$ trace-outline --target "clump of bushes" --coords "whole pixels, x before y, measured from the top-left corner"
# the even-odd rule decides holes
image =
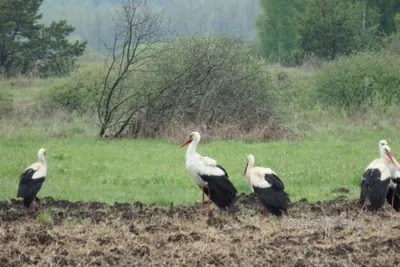
[[[217,138],[240,138],[269,139],[282,137],[282,128],[276,115],[275,96],[272,92],[276,89],[270,72],[266,66],[265,61],[252,55],[251,48],[240,40],[229,37],[215,38],[206,36],[177,39],[173,42],[159,44],[146,51],[155,55],[140,61],[140,66],[131,66],[128,74],[120,79],[119,85],[111,91],[110,86],[104,91],[105,78],[107,71],[103,64],[91,65],[75,70],[69,77],[57,80],[44,97],[44,104],[50,110],[62,109],[71,112],[90,115],[99,120],[109,120],[106,131],[99,136],[104,137],[124,137],[139,138],[156,137],[172,139],[178,137],[184,129],[201,129],[203,134]],[[118,77],[118,69],[109,73],[110,77]],[[106,110],[114,112],[108,114]]]
[[[103,78],[102,75],[104,74],[102,66],[93,64],[89,64],[89,65],[79,68],[66,78],[56,79],[51,88],[42,95],[43,105],[46,111],[55,111],[61,109],[70,112],[77,112],[80,114],[92,113],[96,111],[96,105]]]
[[[400,56],[382,52],[364,52],[346,57],[344,56],[324,64],[316,76],[316,87],[318,98],[322,103],[328,106],[344,110],[348,113],[362,112],[366,109],[380,105],[381,111],[393,104],[398,104],[400,101]]]
[[[165,137],[166,133],[174,133],[176,129],[181,129],[194,126],[201,127],[203,133],[222,138],[241,138],[251,133],[259,133],[260,129],[264,129],[263,139],[268,139],[274,137],[273,129],[277,130],[277,135],[281,135],[275,115],[274,99],[272,92],[275,86],[270,73],[263,60],[252,56],[251,48],[239,40],[229,37],[215,38],[206,36],[197,38],[182,38],[158,48],[162,51],[167,51],[152,59],[150,63],[153,70],[142,80],[151,81],[146,87],[153,92],[146,92],[146,95],[153,94],[158,97],[148,97],[146,106],[133,116],[127,134],[133,137]]]

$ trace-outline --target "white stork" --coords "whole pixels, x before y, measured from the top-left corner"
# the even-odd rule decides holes
[[[23,198],[24,205],[27,209],[32,204],[33,211],[37,210],[37,206],[35,200],[39,200],[36,196],[40,190],[46,177],[47,173],[47,164],[44,156],[46,153],[44,148],[41,148],[38,152],[38,157],[39,161],[27,167],[20,177],[19,187],[18,191],[17,196]]]
[[[400,179],[400,174],[398,164],[394,158],[390,148],[386,140],[382,140],[379,142],[380,158],[374,160],[367,166],[361,179],[361,184],[360,203],[364,206],[368,206],[374,210],[377,210],[383,206],[385,202],[385,198],[395,208],[394,206],[395,194],[398,200],[399,197],[396,188],[396,184],[392,181],[395,179]],[[397,205],[399,205],[399,201],[396,201]]]
[[[179,147],[181,148],[188,144],[189,144],[186,153],[186,168],[192,175],[199,186],[202,190],[202,203],[200,211],[200,216],[201,218],[204,202],[204,194],[208,194],[208,215],[210,211],[210,199],[220,210],[229,210],[233,205],[236,198],[237,190],[229,179],[229,177],[225,169],[214,160],[208,157],[205,157],[196,152],[196,148],[200,140],[200,134],[197,132],[193,132],[185,142]]]
[[[282,216],[283,213],[287,215],[287,209],[290,203],[289,195],[284,191],[284,185],[278,176],[272,169],[268,168],[258,167],[254,167],[255,159],[251,154],[247,156],[247,161],[243,176],[247,175],[249,183],[256,194],[257,194],[260,201],[262,203],[263,213],[265,216],[265,209],[274,215],[278,216]]]

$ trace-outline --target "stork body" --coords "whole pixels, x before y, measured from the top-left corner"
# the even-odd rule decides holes
[[[363,206],[367,206],[373,210],[377,210],[382,207],[387,199],[390,204],[394,207],[395,195],[397,194],[396,189],[396,185],[393,181],[394,179],[399,178],[399,170],[396,163],[387,141],[383,140],[379,141],[380,158],[374,160],[368,165],[363,174],[361,182],[361,186],[360,201]],[[396,205],[400,205],[398,200]]]
[[[247,163],[243,175],[247,175],[249,183],[254,191],[257,195],[263,207],[263,212],[265,216],[265,209],[272,214],[278,216],[282,216],[282,214],[287,214],[287,210],[290,203],[289,195],[284,191],[285,188],[283,183],[278,176],[272,169],[268,168],[258,167],[254,167],[255,160],[253,155],[249,155],[247,158]]]
[[[208,157],[205,157],[196,152],[196,147],[200,140],[200,134],[197,132],[193,132],[190,136],[180,147],[182,147],[189,144],[186,153],[186,167],[193,177],[195,181],[202,190],[202,205],[200,215],[201,217],[204,200],[204,194],[208,195],[208,213],[210,210],[210,199],[220,210],[229,210],[233,205],[236,198],[237,190],[229,179],[228,174],[225,169],[214,160]]]
[[[38,200],[37,195],[41,188],[45,180],[47,173],[47,163],[44,156],[45,154],[45,149],[41,148],[38,153],[38,157],[39,161],[35,163],[26,168],[24,172],[21,174],[17,196],[23,198],[24,206],[27,208],[32,205],[33,212],[37,209],[36,200]]]

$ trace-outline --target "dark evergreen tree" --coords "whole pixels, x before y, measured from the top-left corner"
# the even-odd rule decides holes
[[[296,46],[296,35],[293,18],[294,18],[294,0],[259,0],[262,9],[262,13],[257,18],[256,22],[258,35],[260,43],[260,48],[261,52],[267,59],[284,63]]]
[[[75,59],[82,54],[86,46],[86,42],[77,41],[73,43],[68,42],[67,38],[74,30],[73,26],[67,25],[65,20],[54,22],[48,26],[38,23],[42,16],[38,11],[43,0],[0,0],[0,68],[8,75],[18,72],[23,74],[33,70],[37,71],[40,75],[61,75],[67,73],[73,65]]]
[[[400,10],[400,0],[362,0],[365,1],[370,8],[377,8],[380,16],[379,17],[379,29],[387,35],[391,35],[391,34],[396,32],[397,31],[396,27],[396,23],[395,19],[396,15]]]
[[[296,21],[299,46],[306,52],[312,53],[323,59],[333,59],[339,55],[347,55],[357,51],[366,50],[371,50],[379,48],[381,37],[376,29],[377,27],[377,12],[372,9],[368,9],[368,18],[364,17],[365,6],[362,1],[336,0],[306,0],[306,6],[304,10],[298,14]],[[364,30],[364,24],[368,25]],[[367,23],[363,22],[367,19]]]

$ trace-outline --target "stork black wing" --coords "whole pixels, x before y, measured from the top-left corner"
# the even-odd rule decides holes
[[[204,187],[204,193],[210,196],[211,201],[221,210],[226,210],[231,207],[234,203],[236,199],[237,190],[229,179],[227,175],[221,176],[201,175],[201,178],[207,183],[207,187]]]
[[[264,188],[253,186],[254,191],[258,196],[262,204],[267,210],[269,212],[277,216],[281,216],[283,214],[287,214],[287,209],[290,203],[290,199],[288,194],[284,190],[284,186],[283,182],[279,178],[279,177],[274,174],[267,174],[264,176],[265,180],[272,186]]]
[[[25,198],[24,199],[24,206],[29,207],[31,203],[34,199],[41,188],[46,177],[42,177],[37,179],[32,179],[33,176],[35,172],[36,171],[30,168],[26,170],[21,174],[20,178],[19,189],[18,187],[17,197]]]
[[[372,169],[368,169],[364,172],[363,177],[361,184],[360,200],[362,204],[368,196],[372,209],[376,210],[382,207],[388,194],[389,189],[390,179],[380,180],[381,176],[381,171],[376,168]]]
[[[20,175],[20,183],[24,184],[28,183],[29,180],[32,179],[33,175],[35,172],[35,170],[31,168],[30,168],[26,170]]]
[[[224,172],[227,178],[228,177],[229,179],[229,176],[227,172],[221,165],[217,164],[216,167],[220,168],[223,172],[224,170]]]
[[[284,185],[282,181],[281,181],[279,177],[274,174],[266,174],[264,177],[267,182],[273,187],[274,187],[279,190],[284,190]]]
[[[278,216],[282,216],[282,214],[287,214],[287,210],[290,203],[289,195],[284,191],[282,190],[276,190],[276,189],[272,187],[264,188],[257,187],[253,187],[255,192],[258,196],[262,204],[267,210],[269,212],[274,215]]]

